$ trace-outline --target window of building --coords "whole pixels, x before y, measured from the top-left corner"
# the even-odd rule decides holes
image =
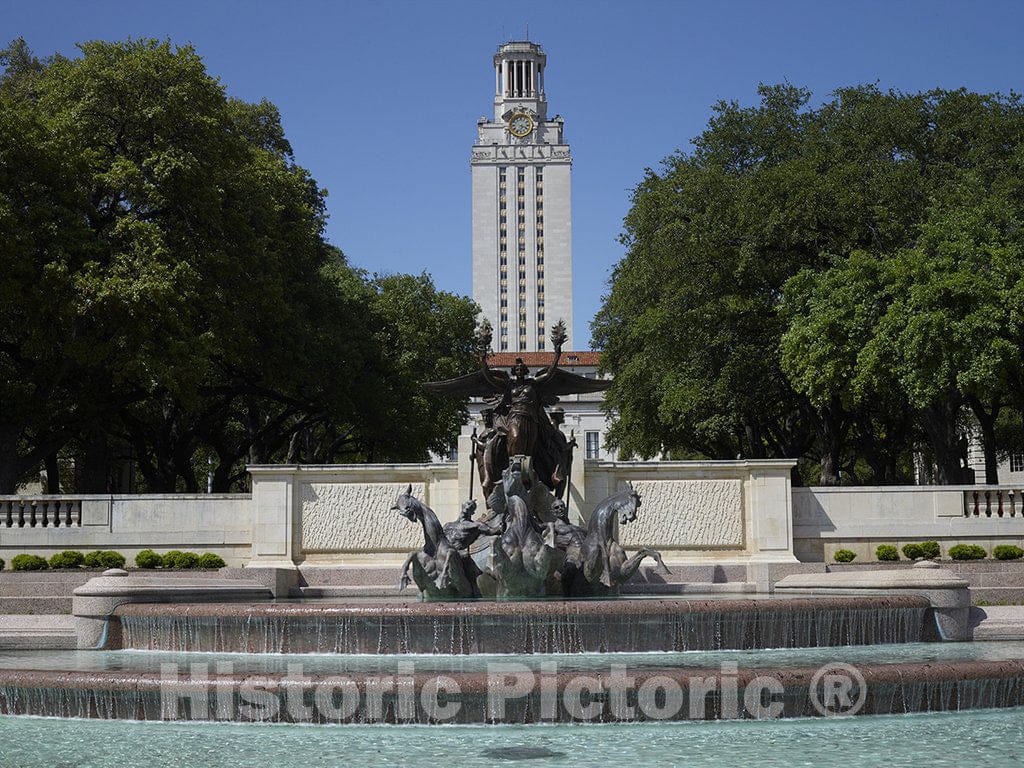
[[[600,446],[600,433],[596,431],[587,431],[585,435],[585,457],[588,459],[595,459],[599,458]]]
[[[1012,452],[1010,455],[1010,472],[1024,472],[1024,452]]]

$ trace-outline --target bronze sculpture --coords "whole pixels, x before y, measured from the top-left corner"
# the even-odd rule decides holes
[[[422,384],[428,392],[450,396],[486,398],[492,412],[485,417],[485,431],[477,441],[483,448],[477,455],[483,495],[487,499],[512,456],[525,456],[528,465],[553,492],[564,483],[565,450],[567,444],[564,437],[549,417],[546,408],[557,403],[560,395],[600,392],[608,388],[611,381],[587,378],[557,367],[566,337],[564,323],[560,322],[552,329],[551,337],[554,353],[551,363],[533,376],[519,357],[509,373],[490,367],[487,360],[492,337],[490,326],[485,321],[478,333],[477,351],[482,365],[478,371],[453,379]],[[493,419],[493,427],[486,427],[486,418]]]
[[[576,441],[560,432],[565,417],[560,408],[547,412],[563,395],[603,391],[611,382],[568,373],[557,366],[566,337],[564,323],[559,322],[552,330],[553,359],[533,377],[520,357],[508,374],[487,364],[492,331],[486,321],[477,333],[481,370],[455,379],[424,384],[426,391],[450,396],[487,398],[488,406],[482,412],[484,430],[473,437],[472,466],[478,470],[486,508],[480,521],[472,519],[478,504],[473,498],[464,503],[459,519],[442,527],[429,507],[411,496],[411,486],[399,496],[393,508],[424,527],[424,548],[409,555],[403,568],[401,586],[409,584],[409,569],[424,599],[461,599],[471,597],[521,598],[548,595],[571,597],[613,593],[636,572],[643,558],[651,557],[666,569],[657,550],[643,549],[629,558],[618,542],[618,527],[635,519],[641,500],[632,487],[606,498],[595,510],[586,529],[571,524],[564,499]]]

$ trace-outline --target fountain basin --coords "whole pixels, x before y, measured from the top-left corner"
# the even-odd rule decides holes
[[[158,674],[117,671],[76,672],[37,670],[7,670],[0,673],[0,714],[132,720],[177,720],[310,723],[447,723],[636,722],[671,720],[772,719],[840,714],[857,715],[932,712],[1024,705],[1024,659],[998,661],[960,661],[941,663],[858,664],[858,680],[848,693],[857,707],[841,713],[828,711],[820,686],[821,666],[674,668],[612,669],[607,673],[534,672],[511,661],[490,666],[487,672],[414,672],[397,665],[395,674],[302,675],[274,673],[243,675],[188,671],[174,665]]]
[[[382,654],[428,654],[636,652],[831,646],[910,642],[932,638],[926,619],[931,603],[919,595],[871,595],[809,598],[700,600],[678,599],[623,599],[609,600],[419,603],[369,602],[358,603],[178,604],[130,604],[117,607],[110,621],[119,629],[108,633],[108,648],[197,652]]]

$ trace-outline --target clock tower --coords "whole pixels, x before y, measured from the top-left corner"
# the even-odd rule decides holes
[[[564,319],[568,335],[564,349],[573,349],[570,178],[571,157],[569,147],[563,140],[563,121],[559,115],[549,120],[544,85],[547,57],[540,46],[525,40],[502,44],[494,56],[495,88],[493,118],[480,117],[471,159],[473,297],[492,326],[495,352],[533,352],[546,350],[550,345],[546,338],[553,324]]]

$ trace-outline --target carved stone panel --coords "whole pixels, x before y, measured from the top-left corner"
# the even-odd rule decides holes
[[[421,526],[390,510],[398,494],[406,489],[407,483],[329,483],[304,483],[298,491],[302,518],[302,545],[305,552],[413,551],[420,548],[424,542]],[[413,495],[419,499],[424,499],[424,483],[412,483]]]
[[[641,504],[635,520],[620,529],[620,541],[627,549],[642,546],[682,549],[721,548],[743,548],[742,480],[702,480],[633,481],[633,486],[640,496]]]

